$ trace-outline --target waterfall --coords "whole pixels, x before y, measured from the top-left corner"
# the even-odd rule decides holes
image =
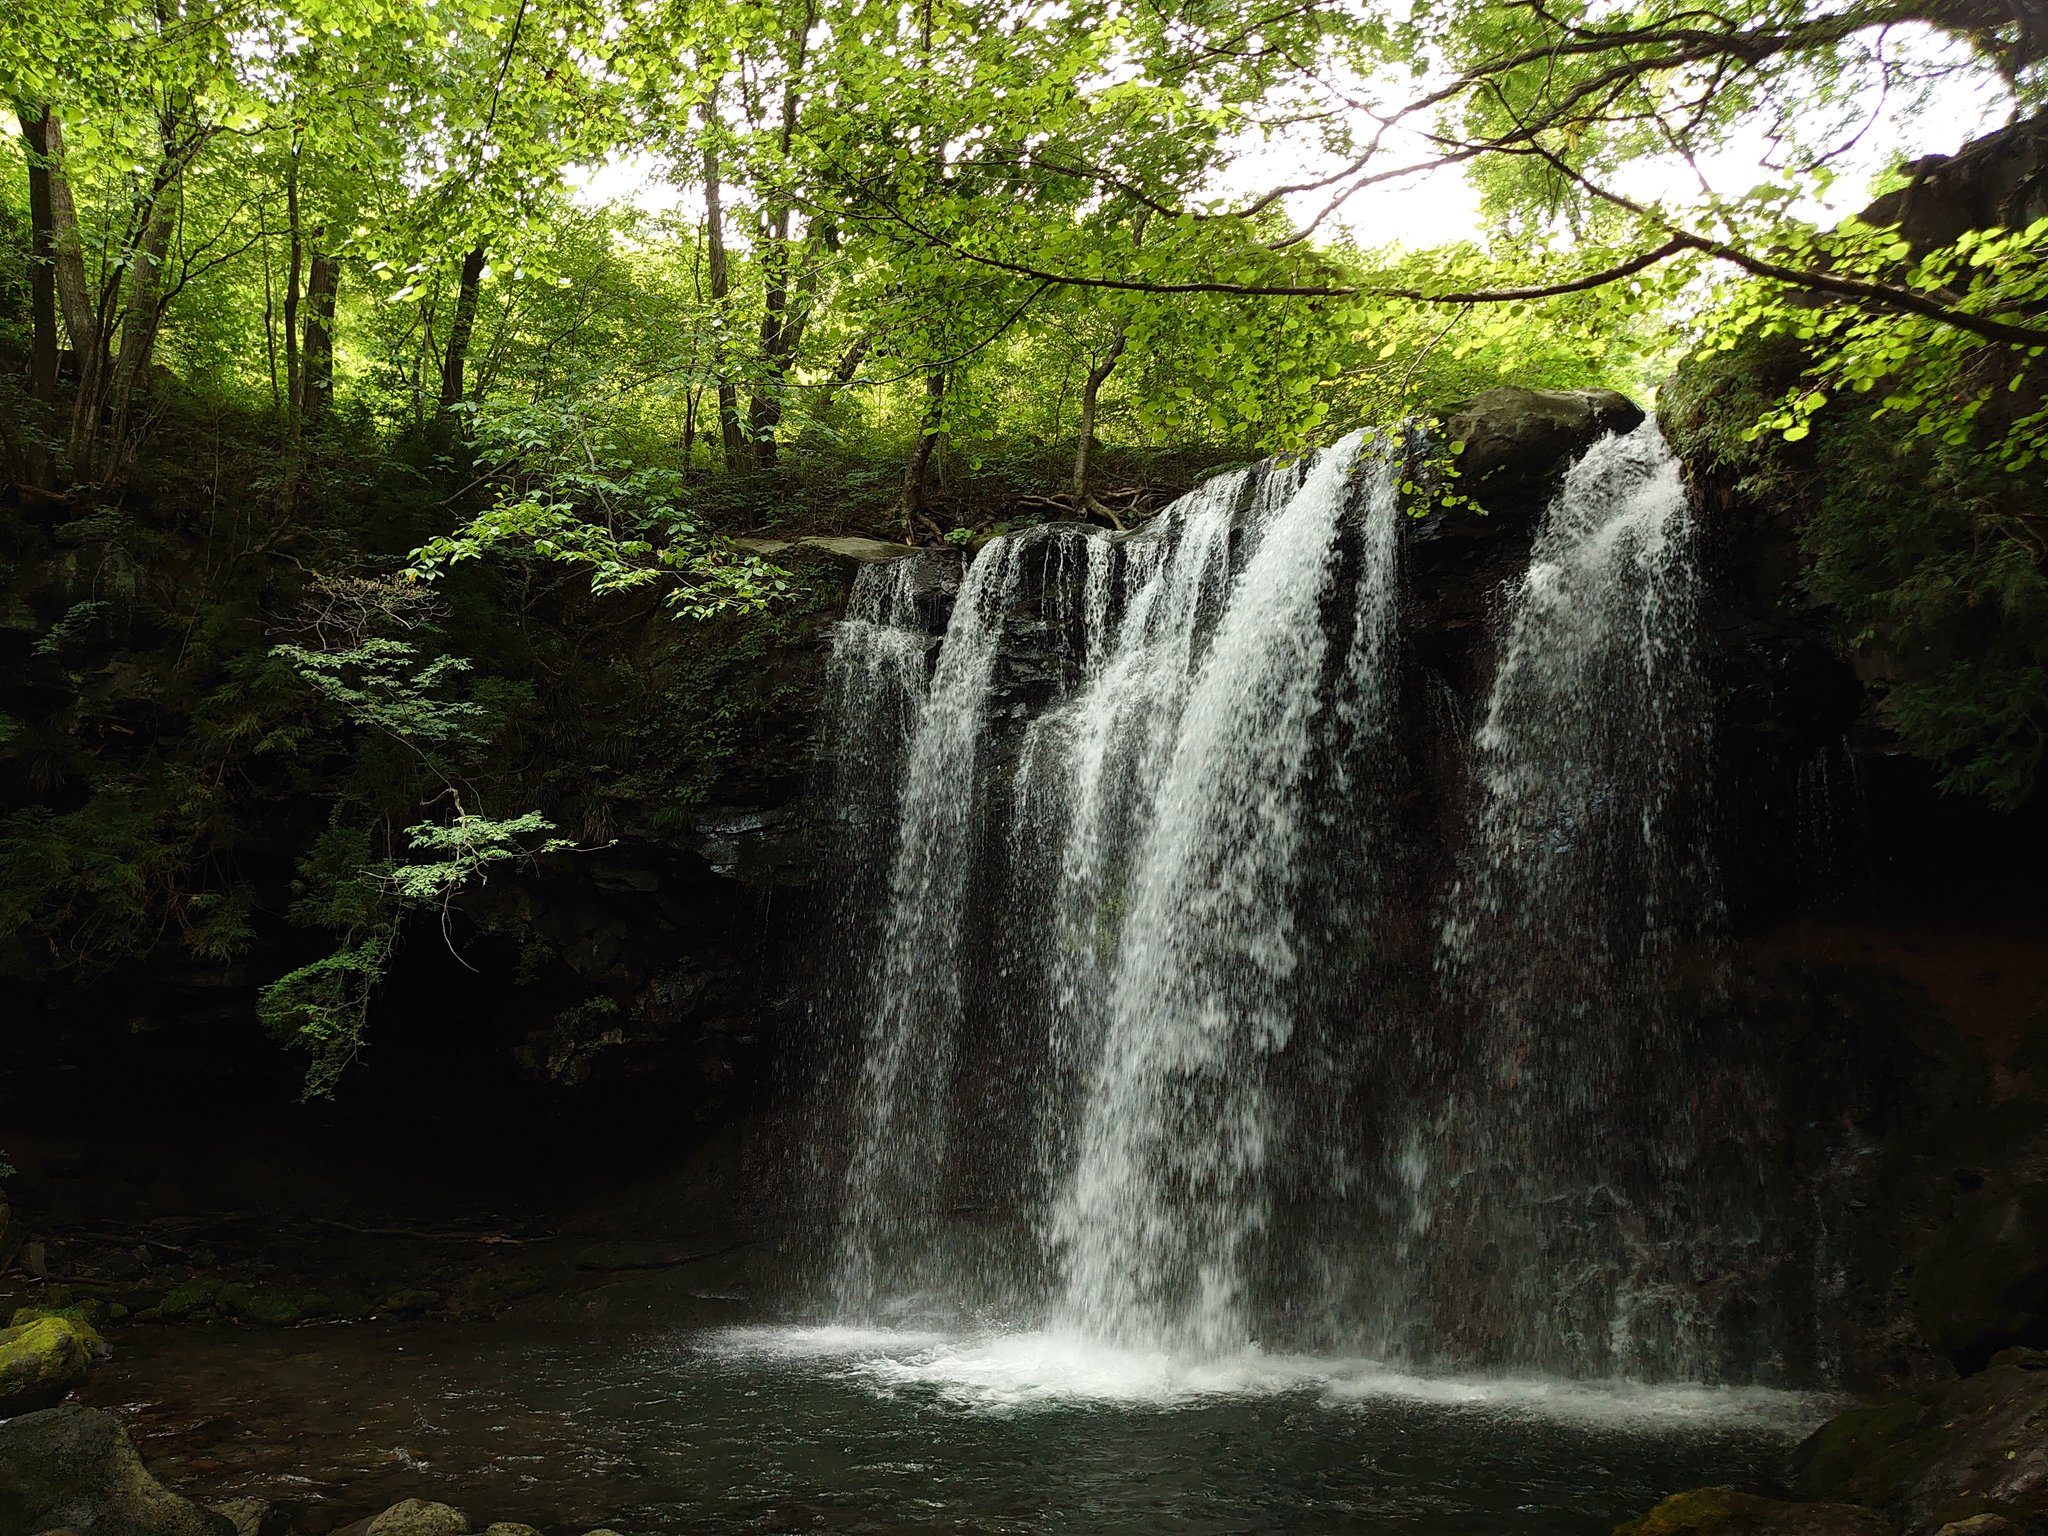
[[[1217,476],[1131,535],[1059,523],[989,540],[965,572],[926,684],[931,609],[910,578],[865,571],[832,656],[837,815],[857,825],[874,917],[833,1001],[851,1048],[829,1068],[825,1097],[847,1102],[851,1132],[818,1117],[841,1196],[832,1292],[840,1317],[1049,1328],[1115,1347],[1215,1357],[1251,1346],[1348,1349],[1411,1362],[1672,1376],[1739,1372],[1716,1267],[1734,1272],[1765,1240],[1741,1193],[1759,1174],[1735,1129],[1756,1098],[1740,1067],[1699,1047],[1698,998],[1712,993],[1718,907],[1706,836],[1707,697],[1698,654],[1693,520],[1669,448],[1651,425],[1597,442],[1570,469],[1535,533],[1526,574],[1502,609],[1490,684],[1466,706],[1438,673],[1407,663],[1401,637],[1404,498],[1415,445],[1406,432],[1359,433],[1311,457]],[[1477,719],[1464,762],[1419,780],[1412,722]]]
[[[972,833],[980,814],[978,759],[982,748],[988,691],[1019,566],[1016,541],[994,541],[983,549],[962,582],[929,687],[911,731],[902,781],[900,819],[857,1094],[863,1112],[848,1161],[842,1219],[845,1230],[835,1288],[843,1304],[866,1306],[875,1300],[877,1246],[889,1239],[889,1227],[929,1214],[937,1195],[945,1150],[945,1100],[959,1031],[961,919],[978,847]]]
[[[1571,468],[1536,537],[1527,573],[1511,602],[1494,680],[1471,748],[1478,801],[1471,843],[1442,928],[1439,968],[1452,1003],[1469,1011],[1451,1099],[1433,1137],[1438,1150],[1429,1218],[1437,1251],[1479,1256],[1479,1271],[1440,1282],[1437,1295],[1459,1295],[1456,1331],[1482,1357],[1536,1365],[1687,1375],[1699,1366],[1698,1318],[1682,1317],[1688,1290],[1672,1276],[1698,1257],[1683,1192],[1698,1151],[1696,1056],[1668,997],[1683,945],[1711,931],[1715,897],[1704,826],[1705,693],[1696,655],[1697,583],[1692,520],[1676,461],[1653,423],[1597,443]]]
[[[1051,1225],[1064,1257],[1063,1317],[1085,1331],[1134,1343],[1177,1343],[1210,1350],[1246,1342],[1245,1269],[1266,1219],[1266,1165],[1277,1105],[1268,1090],[1266,1064],[1290,1043],[1301,962],[1295,910],[1309,830],[1308,783],[1318,769],[1316,724],[1331,702],[1323,605],[1337,577],[1338,526],[1361,439],[1354,437],[1320,455],[1285,503],[1254,516],[1255,548],[1233,585],[1212,642],[1179,699],[1171,731],[1153,730],[1157,789],[1132,867],[1106,992],[1104,1034],[1083,1102],[1071,1173]],[[1356,585],[1372,612],[1360,614],[1350,665],[1372,672],[1383,644],[1391,582],[1377,571]],[[1392,464],[1376,460],[1372,521],[1392,528]],[[1390,559],[1390,537],[1370,541]]]

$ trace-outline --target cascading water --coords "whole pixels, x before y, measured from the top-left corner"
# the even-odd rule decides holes
[[[966,573],[910,740],[902,781],[900,818],[857,1099],[863,1108],[846,1173],[841,1261],[835,1287],[841,1303],[863,1305],[874,1301],[879,1251],[893,1225],[919,1226],[938,1196],[945,1143],[945,1103],[962,1001],[959,962],[961,915],[972,879],[986,701],[1006,609],[1012,598],[1019,563],[1014,540],[988,544]]]
[[[1441,679],[1404,672],[1399,632],[1405,435],[1357,435],[1301,464],[1267,464],[1210,481],[1132,536],[1057,524],[990,541],[967,570],[926,690],[920,614],[873,583],[835,648],[836,732],[897,742],[837,752],[865,824],[889,823],[865,861],[888,872],[880,918],[847,986],[859,1048],[829,1088],[852,1099],[832,1292],[838,1316],[1016,1323],[1121,1347],[1210,1357],[1255,1345],[1359,1351],[1417,1362],[1698,1377],[1744,1369],[1720,1338],[1714,1272],[1759,1237],[1732,1197],[1725,1123],[1747,1103],[1741,1073],[1703,1066],[1671,993],[1710,985],[1714,899],[1702,814],[1707,710],[1695,653],[1691,519],[1668,448],[1651,425],[1598,443],[1574,466],[1540,528],[1470,752],[1471,830],[1440,925],[1425,929],[1427,850],[1402,720],[1443,708]],[[856,672],[874,713],[844,713]]]
[[[1177,710],[1127,884],[1105,1000],[1104,1034],[1085,1090],[1070,1172],[1050,1227],[1063,1261],[1062,1319],[1086,1332],[1127,1342],[1218,1349],[1247,1343],[1246,1269],[1267,1219],[1267,1160],[1284,1107],[1271,1092],[1269,1065],[1292,1038],[1303,964],[1296,918],[1310,824],[1309,782],[1319,769],[1318,719],[1331,708],[1330,654],[1323,610],[1338,580],[1339,526],[1360,444],[1355,437],[1320,455],[1285,503],[1253,517],[1255,544]],[[1394,465],[1372,461],[1367,572],[1353,583],[1363,607],[1342,673],[1349,706],[1374,694],[1390,622]]]
[[[1472,840],[1442,928],[1439,968],[1447,994],[1466,1017],[1448,1105],[1430,1136],[1435,1149],[1425,1212],[1434,1249],[1482,1257],[1477,1272],[1439,1276],[1433,1294],[1455,1300],[1440,1326],[1486,1357],[1524,1365],[1694,1375],[1709,1364],[1685,1271],[1701,1257],[1700,1208],[1686,1193],[1700,1148],[1694,1054],[1667,1002],[1683,950],[1712,932],[1715,900],[1704,826],[1706,695],[1698,668],[1692,520],[1675,459],[1652,423],[1597,443],[1571,468],[1536,537],[1526,577],[1512,601],[1497,670],[1471,750],[1478,798]]]

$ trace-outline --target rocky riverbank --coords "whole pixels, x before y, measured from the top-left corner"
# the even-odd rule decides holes
[[[246,1497],[207,1507],[170,1490],[152,1476],[120,1421],[108,1412],[67,1404],[0,1421],[0,1536],[289,1536],[300,1528],[290,1508],[265,1498]],[[465,1511],[434,1501],[408,1497],[345,1528],[346,1536],[540,1536],[533,1526],[505,1519],[478,1526]],[[587,1536],[617,1536],[601,1527]]]

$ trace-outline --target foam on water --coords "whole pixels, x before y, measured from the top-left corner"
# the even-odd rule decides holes
[[[1313,1399],[1332,1411],[1349,1412],[1394,1403],[1514,1419],[1563,1422],[1634,1433],[1741,1425],[1796,1437],[1821,1423],[1839,1405],[1829,1395],[1762,1388],[1528,1376],[1422,1375],[1367,1358],[1244,1351],[1216,1357],[1111,1347],[1066,1330],[958,1335],[828,1326],[735,1328],[698,1340],[698,1347],[722,1357],[807,1365],[881,1396],[920,1391],[967,1412],[1000,1414],[1084,1406],[1160,1410],[1194,1407],[1221,1399],[1293,1395]]]

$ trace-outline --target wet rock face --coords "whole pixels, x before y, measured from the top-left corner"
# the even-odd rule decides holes
[[[1808,1497],[1853,1500],[1893,1520],[1904,1536],[1930,1536],[1948,1526],[1987,1514],[2036,1530],[2048,1519],[2048,1439],[2040,1428],[2048,1419],[2048,1353],[2014,1351],[2000,1355],[1990,1369],[1918,1396],[1849,1411],[1830,1421],[1801,1447],[1796,1461],[1797,1488]]]
[[[1569,462],[1607,432],[1628,432],[1645,420],[1644,409],[1617,391],[1597,389],[1555,391],[1506,386],[1487,391],[1455,410],[1445,419],[1443,436],[1464,446],[1458,457],[1458,489],[1489,507],[1536,499],[1539,508]]]
[[[2048,117],[2037,116],[1976,140],[1954,155],[1931,155],[1906,167],[1910,179],[1905,187],[1881,197],[1862,213],[1863,222],[1879,226],[1897,224],[1902,234],[1919,252],[1950,244],[1969,230],[1993,227],[2023,228],[2048,213]]]
[[[104,1412],[79,1406],[64,1406],[0,1422],[0,1536],[31,1536],[40,1532],[67,1530],[79,1536],[238,1536],[234,1521],[170,1492],[151,1477],[120,1423]]]

